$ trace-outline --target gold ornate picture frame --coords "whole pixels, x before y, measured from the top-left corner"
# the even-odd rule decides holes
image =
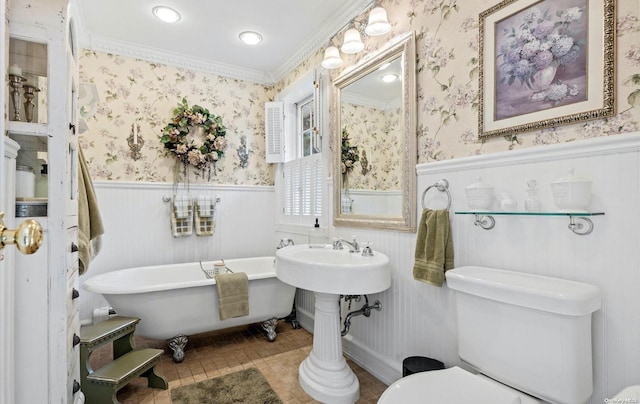
[[[614,0],[506,0],[479,14],[479,137],[506,136],[528,131],[615,115],[614,89],[615,85],[615,19]]]

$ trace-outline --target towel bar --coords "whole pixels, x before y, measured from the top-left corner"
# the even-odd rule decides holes
[[[433,184],[428,187],[423,191],[421,199],[422,201],[422,208],[424,209],[426,208],[425,203],[425,197],[427,193],[431,188],[436,188],[438,191],[447,193],[448,202],[446,210],[449,210],[451,206],[451,195],[449,189],[449,184],[448,180],[444,179],[440,179]]]

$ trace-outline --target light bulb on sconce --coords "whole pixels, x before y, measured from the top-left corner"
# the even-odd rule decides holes
[[[364,44],[361,39],[359,31],[355,28],[351,28],[345,32],[343,44],[341,50],[343,53],[352,54],[360,52],[364,49]]]
[[[144,144],[144,140],[140,133],[140,128],[138,124],[134,122],[131,127],[131,133],[127,139],[127,143],[131,151],[130,155],[133,160],[136,161],[142,157],[140,151]]]
[[[340,67],[343,63],[338,48],[334,46],[330,46],[325,51],[323,60],[320,65],[326,69],[334,69]]]
[[[388,20],[386,10],[382,7],[379,6],[372,9],[369,14],[368,24],[365,29],[365,33],[370,36],[377,36],[382,35],[388,33],[391,29],[391,25]]]

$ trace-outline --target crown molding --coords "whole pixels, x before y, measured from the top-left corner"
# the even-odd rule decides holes
[[[331,22],[326,24],[312,36],[305,39],[293,54],[284,61],[273,71],[261,71],[199,58],[191,55],[169,52],[161,49],[142,46],[133,42],[117,40],[90,33],[81,17],[83,13],[82,6],[79,1],[77,4],[79,44],[85,49],[114,54],[178,67],[265,85],[273,85],[287,76],[290,72],[315,53],[319,48],[327,43],[341,29],[365,10],[371,4],[373,0],[353,0],[344,2],[341,9],[337,10],[330,19]]]
[[[341,94],[341,101],[347,103],[364,107],[382,110],[386,109],[387,104],[385,101],[376,99],[372,97],[363,96],[363,95],[349,93],[343,91]]]
[[[296,51],[287,59],[280,64],[278,68],[270,73],[275,82],[282,80],[285,76],[316,52],[321,47],[327,44],[331,38],[343,28],[351,21],[361,14],[374,1],[370,0],[353,0],[344,2],[341,8],[335,12],[333,16],[329,19],[332,22],[326,24],[312,36],[307,38]]]
[[[237,66],[204,59],[193,56],[140,45],[126,41],[116,40],[96,35],[90,35],[90,44],[84,47],[92,50],[115,54],[134,58],[203,72],[235,79],[253,82],[261,84],[274,84],[268,74],[254,69],[249,69]]]

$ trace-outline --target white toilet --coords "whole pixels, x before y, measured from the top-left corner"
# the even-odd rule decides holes
[[[598,287],[579,282],[483,267],[468,266],[454,269],[446,272],[447,286],[456,292],[458,335],[458,350],[461,360],[478,374],[457,367],[414,374],[401,379],[387,388],[378,401],[379,404],[458,404],[462,403],[495,404],[523,404],[545,402],[561,404],[587,403],[593,391],[591,331],[591,315],[601,307],[601,295]]]

